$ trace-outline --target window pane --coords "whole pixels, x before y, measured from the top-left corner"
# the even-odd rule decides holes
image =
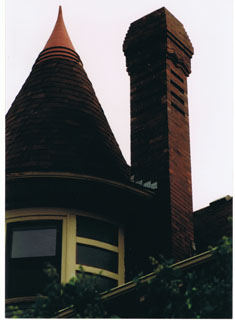
[[[117,273],[118,271],[118,253],[99,248],[87,245],[79,244],[77,244],[77,264],[85,265],[99,268],[103,269]]]
[[[15,297],[35,295],[39,293],[43,294],[43,291],[48,283],[48,279],[44,271],[43,271],[46,265],[46,262],[53,264],[49,257],[49,261],[38,261],[34,263],[32,261],[27,261],[27,263],[18,262],[9,265],[8,269],[9,277],[7,280],[7,297]]]
[[[100,241],[111,244],[117,246],[118,246],[118,227],[112,224],[102,221],[95,219],[85,217],[77,216],[77,236],[84,237]]]
[[[43,229],[39,229],[23,230],[21,229],[12,231],[12,239],[11,258],[39,257],[54,256],[56,255],[56,229],[54,228]]]
[[[97,289],[101,292],[103,292],[111,289],[112,288],[116,287],[118,285],[118,281],[114,279],[110,278],[109,278],[105,276],[98,275],[86,272],[86,275],[91,275],[89,276],[95,277],[97,286]],[[79,274],[80,272],[81,271],[77,271],[76,274]]]
[[[7,228],[6,268],[6,297],[8,298],[32,295],[42,292],[48,283],[48,279],[44,271],[47,264],[49,264],[55,267],[58,273],[60,280],[61,264],[62,227],[62,221],[48,220],[41,220],[39,221],[25,221],[8,223]]]
[[[107,290],[111,290],[109,289],[116,287],[118,284],[117,280],[112,279],[107,277],[98,275],[97,278],[97,282],[98,290],[100,290],[102,292]]]

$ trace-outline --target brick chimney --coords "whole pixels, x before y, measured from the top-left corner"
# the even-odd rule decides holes
[[[162,240],[169,244],[165,254],[172,256],[178,260],[188,257],[192,254],[193,235],[191,173],[187,87],[187,78],[191,72],[190,63],[193,53],[193,47],[183,26],[167,9],[162,8],[132,23],[126,36],[123,47],[126,58],[127,70],[130,76],[131,92],[131,172],[133,179],[146,181],[157,182],[158,186],[159,202],[155,212],[160,215],[160,219],[163,223],[166,232]]]

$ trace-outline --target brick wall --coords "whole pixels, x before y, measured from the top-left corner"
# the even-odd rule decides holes
[[[232,199],[229,195],[223,198],[216,201],[212,202],[209,206],[194,212],[194,232],[196,249],[198,253],[208,250],[208,246],[213,246],[217,245],[219,240],[224,236],[232,237],[232,223],[229,219],[229,217],[232,217]]]

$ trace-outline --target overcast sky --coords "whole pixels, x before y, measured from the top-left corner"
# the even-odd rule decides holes
[[[46,43],[53,29],[57,16],[59,5],[62,5],[64,20],[69,34],[75,48],[82,60],[86,71],[126,160],[130,164],[130,101],[129,78],[126,72],[125,59],[122,50],[122,44],[130,23],[143,16],[164,6],[179,20],[183,23],[194,47],[195,52],[192,61],[192,72],[188,80],[189,113],[190,119],[191,151],[193,194],[194,211],[207,205],[211,202],[228,194],[232,195],[232,48],[232,0],[129,0],[40,0],[7,0],[5,4],[6,10],[5,18],[6,22],[6,108],[7,111],[28,76],[34,62]]]

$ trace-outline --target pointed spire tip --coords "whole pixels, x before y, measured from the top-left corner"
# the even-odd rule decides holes
[[[75,50],[70,39],[65,26],[64,24],[62,12],[62,7],[60,4],[59,8],[57,20],[52,33],[44,48],[45,49],[52,47],[59,46],[61,46],[66,47],[75,51]]]

